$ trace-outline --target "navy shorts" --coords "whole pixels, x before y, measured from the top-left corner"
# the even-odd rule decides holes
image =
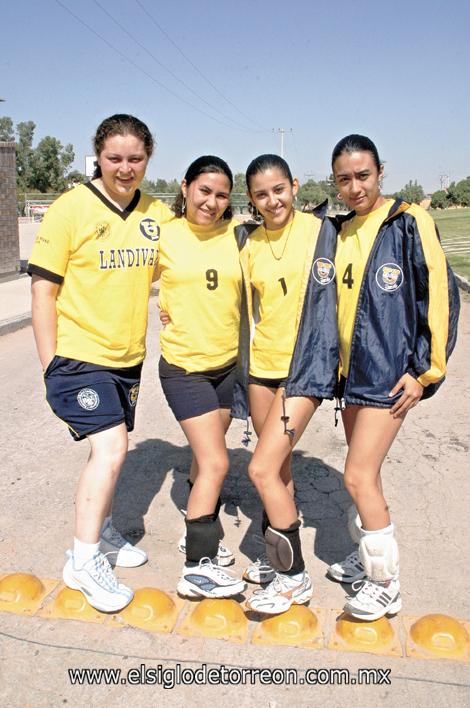
[[[287,377],[281,378],[267,378],[249,375],[249,384],[254,384],[270,388],[277,389],[286,386],[287,381]]]
[[[233,400],[233,391],[236,373],[236,365],[232,364],[216,370],[188,373],[182,368],[169,363],[161,356],[159,363],[159,376],[164,394],[173,413],[178,421],[196,417],[220,408],[231,408]]]
[[[44,373],[47,400],[54,413],[68,425],[72,437],[78,441],[89,435],[114,427],[124,422],[128,431],[133,430],[141,375],[142,363],[131,367],[113,368],[75,360],[55,355]]]

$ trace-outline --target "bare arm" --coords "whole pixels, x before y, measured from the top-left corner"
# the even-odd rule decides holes
[[[56,301],[59,285],[37,275],[32,275],[32,323],[39,358],[44,371],[55,355],[57,342],[57,318]]]

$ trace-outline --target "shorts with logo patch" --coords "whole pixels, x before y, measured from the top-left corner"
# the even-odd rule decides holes
[[[131,431],[134,427],[135,413],[139,391],[142,363],[130,367],[112,368],[59,356],[55,356],[44,373],[47,400],[56,416],[67,424],[73,438],[78,441],[83,439],[87,436],[125,423],[127,430]]]
[[[236,372],[236,364],[231,364],[219,369],[202,372],[192,372],[188,373],[181,367],[171,364],[161,357],[159,363],[159,375],[163,391],[169,405],[175,417],[179,421],[198,416],[222,408],[231,408],[233,400],[233,394]]]

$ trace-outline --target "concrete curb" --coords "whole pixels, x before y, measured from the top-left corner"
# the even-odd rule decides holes
[[[0,321],[0,336],[11,333],[28,326],[32,324],[31,312],[25,313],[15,317]]]

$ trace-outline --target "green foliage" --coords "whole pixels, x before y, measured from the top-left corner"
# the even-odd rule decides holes
[[[247,189],[246,182],[245,173],[236,173],[233,178],[234,182],[233,187],[233,192],[236,193],[246,194]]]
[[[417,183],[417,180],[413,181],[411,180],[394,196],[402,198],[405,201],[409,203],[414,203],[418,204],[425,198],[425,194],[422,186]]]
[[[458,205],[463,206],[470,206],[470,176],[465,179],[460,181],[456,184],[455,182],[451,183],[448,190],[448,200],[450,204]]]
[[[303,207],[310,206],[310,207],[315,206],[326,199],[328,195],[321,185],[314,180],[310,179],[300,187],[297,193],[297,198],[301,203]]]
[[[82,174],[77,171],[70,172],[69,169],[74,159],[74,150],[71,144],[63,146],[57,138],[47,136],[33,149],[33,141],[36,125],[33,121],[19,122],[16,126],[16,152],[17,174],[17,188],[19,192],[24,192],[34,190],[41,192],[60,192],[66,189],[70,183],[85,180]],[[4,117],[0,119],[0,140],[15,140],[15,135],[11,118]]]
[[[446,190],[439,190],[432,194],[431,208],[436,209],[441,209],[446,208],[449,204]]]
[[[10,142],[14,141],[15,137],[14,138],[13,124],[12,119],[6,116],[0,118],[0,141],[5,142]]]

